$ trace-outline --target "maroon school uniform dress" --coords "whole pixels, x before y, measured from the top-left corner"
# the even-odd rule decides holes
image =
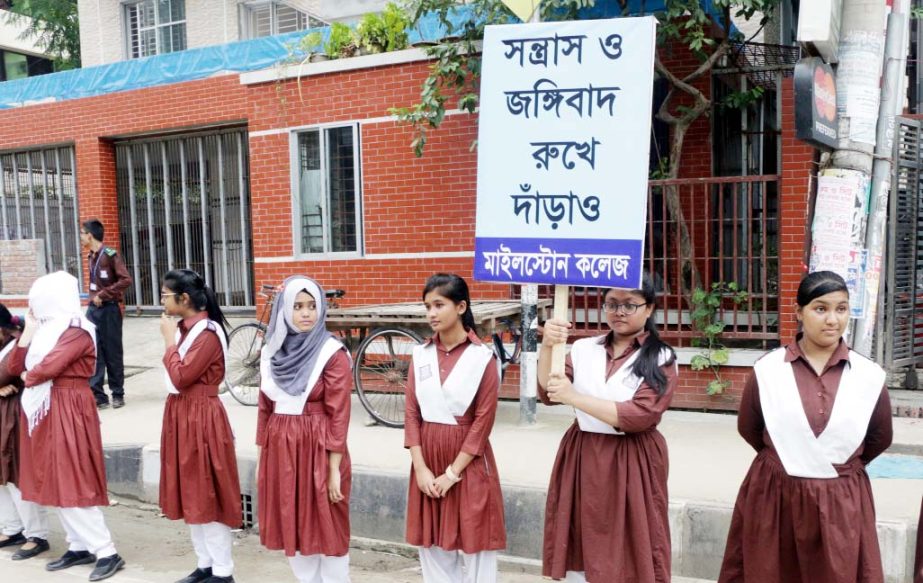
[[[666,441],[657,428],[663,414],[669,407],[677,382],[676,366],[666,365],[661,368],[667,380],[665,392],[659,396],[654,388],[642,382],[631,400],[615,403],[623,436],[582,431],[576,421],[567,431],[562,439],[552,471],[546,504],[543,557],[543,576],[562,580],[568,571],[583,571],[589,583],[651,582],[669,583],[671,554],[667,493],[668,457]],[[646,339],[647,333],[637,337],[625,351],[618,355],[612,353],[611,332],[604,337],[606,348],[606,381],[618,371]],[[574,379],[573,363],[568,355],[565,372],[570,381]],[[551,405],[546,393],[540,389],[539,396],[545,404]]]
[[[488,438],[494,422],[498,401],[499,373],[493,362],[487,365],[476,393],[464,416],[456,417],[457,426],[423,421],[416,393],[414,366],[410,368],[405,400],[405,447],[421,446],[425,463],[435,476],[442,475],[461,450],[475,457],[461,474],[462,480],[454,485],[443,498],[430,498],[419,490],[413,468],[410,473],[406,526],[406,539],[409,544],[422,547],[437,546],[446,551],[459,551],[469,554],[506,548],[506,538],[501,488],[493,453]],[[435,335],[427,343],[435,342],[440,379],[444,383],[463,353],[472,343],[482,344],[473,331],[463,343],[447,352]]]
[[[44,506],[63,507],[108,506],[107,487],[99,418],[94,398],[88,382],[95,370],[96,360],[95,345],[89,333],[80,328],[70,327],[62,334],[54,348],[26,375],[25,386],[35,386],[51,380],[51,408],[29,437],[27,421],[23,413],[19,419],[20,447],[19,487],[24,499]],[[17,346],[12,352],[8,365],[10,374],[18,375],[25,371],[25,360],[28,350]]]
[[[350,416],[352,373],[349,358],[344,350],[338,350],[326,363],[320,377],[311,390],[301,415],[274,414],[275,402],[260,392],[256,444],[262,447],[258,477],[260,542],[269,549],[282,550],[287,554],[342,556],[348,553],[350,535],[349,500],[351,485],[351,466],[346,440]],[[327,494],[328,452],[343,453],[340,468],[342,501],[331,505]]]
[[[0,397],[0,487],[9,483],[18,484],[19,456],[19,421],[21,413],[20,401],[23,384],[19,376],[10,373],[8,365],[10,360],[11,352],[14,347],[10,345],[19,339],[13,338],[7,344],[0,346],[0,351],[9,348],[8,352],[0,361],[0,388],[11,384],[18,389],[18,393],[5,397]]]
[[[758,383],[753,373],[744,388],[738,419],[738,429],[743,438],[758,452],[741,487],[735,506],[719,583],[878,583],[883,581],[882,564],[876,532],[875,511],[870,482],[864,467],[886,449],[892,441],[891,408],[887,391],[883,388],[871,416],[864,441],[844,464],[834,466],[839,477],[830,479],[814,479],[789,476],[773,446],[761,408]],[[802,405],[814,435],[819,436],[828,424],[849,354],[847,345],[842,341],[818,377],[795,341],[787,347],[783,361],[791,363]]]
[[[160,503],[163,514],[170,519],[183,519],[189,524],[203,524],[219,522],[233,528],[240,527],[242,518],[240,488],[233,435],[224,406],[218,397],[218,388],[224,377],[225,368],[222,347],[216,331],[204,329],[193,342],[183,360],[179,356],[178,347],[196,323],[208,316],[204,311],[179,323],[180,342],[166,351],[163,361],[172,384],[180,393],[168,395],[164,412],[161,442]]]

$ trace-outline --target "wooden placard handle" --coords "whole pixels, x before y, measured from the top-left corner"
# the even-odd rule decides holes
[[[555,285],[555,293],[553,311],[553,319],[568,321],[569,301],[569,286],[565,285]],[[551,373],[564,373],[565,367],[566,344],[556,344],[552,350]]]

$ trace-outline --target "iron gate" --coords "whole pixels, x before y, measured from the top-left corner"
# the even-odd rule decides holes
[[[75,157],[72,145],[10,152],[0,152],[0,238],[6,240],[29,239],[40,239],[44,242],[45,258],[45,267],[48,272],[64,270],[77,277],[83,289],[78,221],[77,188],[75,177]]]
[[[888,371],[909,370],[923,366],[923,214],[923,124],[918,120],[898,118],[895,125],[894,171],[889,199],[888,235],[886,256],[887,262],[884,299],[884,319],[880,321],[879,338],[883,338],[883,363]]]
[[[134,279],[133,287],[126,295],[126,303],[139,309],[159,306],[161,278],[167,271],[177,268],[189,268],[199,272],[216,292],[224,307],[249,307],[253,305],[252,280],[252,239],[250,225],[250,207],[247,134],[243,127],[218,131],[116,142],[117,184],[122,247],[127,266]]]

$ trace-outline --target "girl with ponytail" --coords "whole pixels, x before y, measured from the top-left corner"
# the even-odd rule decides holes
[[[218,397],[218,387],[224,379],[226,351],[225,319],[213,291],[205,283],[202,277],[190,269],[169,271],[163,278],[161,300],[164,310],[161,321],[161,330],[165,344],[166,389],[168,394],[164,413],[161,446],[160,505],[165,516],[172,520],[183,519],[190,527],[192,541],[197,557],[197,568],[178,583],[233,583],[232,538],[231,529],[241,525],[241,499],[233,435],[224,406]]]
[[[543,576],[575,582],[606,583],[627,583],[632,582],[669,583],[671,579],[671,550],[668,511],[667,478],[668,460],[666,442],[657,429],[663,412],[669,407],[678,380],[674,351],[660,339],[653,317],[656,297],[652,280],[645,274],[640,290],[610,289],[605,296],[603,305],[610,331],[602,336],[576,340],[566,361],[564,374],[551,374],[552,346],[566,343],[571,323],[554,319],[546,321],[538,365],[539,396],[546,405],[571,405],[577,418],[562,439],[552,471],[545,512]]]
[[[492,350],[482,343],[476,333],[468,287],[463,278],[453,274],[435,274],[427,281],[422,294],[433,336],[414,349],[408,380],[405,403],[405,447],[411,451],[412,467],[409,484],[406,534],[407,542],[420,548],[423,582],[465,581],[471,583],[493,583],[497,576],[497,552],[506,545],[502,497],[498,473],[488,438],[495,419],[500,380],[498,364]]]

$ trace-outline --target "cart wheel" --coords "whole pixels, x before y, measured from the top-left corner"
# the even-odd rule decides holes
[[[252,406],[257,406],[260,387],[260,352],[265,340],[266,327],[262,324],[252,323],[247,323],[234,328],[228,336],[228,352],[224,385],[234,398],[243,405]]]
[[[402,428],[404,424],[404,406],[406,386],[414,347],[423,341],[419,335],[409,330],[400,328],[384,328],[373,331],[361,344],[356,354],[354,372],[354,378],[357,392],[362,405],[377,422],[389,427]]]

